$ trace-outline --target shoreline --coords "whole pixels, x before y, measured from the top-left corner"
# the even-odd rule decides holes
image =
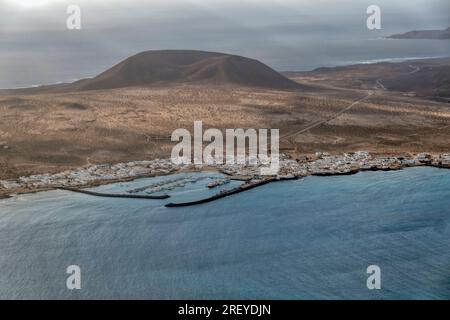
[[[112,165],[108,164],[94,165],[54,174],[45,174],[22,177],[16,180],[0,180],[0,199],[12,198],[16,195],[43,192],[57,189],[76,190],[123,182],[128,182],[143,178],[150,178],[181,173],[213,171],[221,173],[233,180],[243,180],[250,184],[258,183],[261,179],[258,166],[247,166],[222,164],[218,165],[191,165],[177,166],[171,163],[170,159],[157,159],[153,160],[137,161]],[[309,176],[329,176],[350,175],[365,171],[393,171],[411,167],[434,167],[444,169],[450,169],[450,153],[438,154],[419,153],[413,156],[396,156],[374,157],[367,151],[358,151],[350,154],[334,155],[318,151],[313,158],[293,159],[284,154],[280,154],[280,170],[277,176],[267,176],[268,182],[299,179]]]

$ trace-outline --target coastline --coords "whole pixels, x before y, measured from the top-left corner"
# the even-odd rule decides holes
[[[122,182],[132,181],[141,178],[148,178],[160,176],[165,176],[177,173],[209,171],[219,172],[230,177],[230,179],[246,181],[249,185],[257,184],[264,180],[277,181],[298,179],[308,176],[326,176],[351,175],[363,171],[389,171],[412,167],[426,166],[450,169],[450,153],[435,154],[421,153],[410,156],[399,155],[395,156],[374,157],[368,151],[359,151],[352,153],[345,153],[341,155],[332,155],[328,153],[318,152],[313,156],[300,159],[294,159],[284,154],[280,154],[280,169],[277,176],[270,176],[263,180],[259,174],[260,166],[230,165],[225,164],[209,165],[186,165],[178,166],[173,164],[170,159],[161,159],[137,161],[112,165],[108,164],[94,165],[89,166],[54,174],[45,174],[22,177],[16,180],[0,180],[0,199],[6,199],[16,195],[48,191],[58,189],[81,189]]]
[[[94,272],[101,272],[113,263],[123,276],[129,275],[128,261],[134,263],[137,259],[150,270],[154,265],[167,267],[168,272],[163,274],[147,271],[155,276],[144,289],[147,295],[159,295],[165,287],[171,289],[166,293],[176,298],[196,297],[200,289],[206,295],[217,291],[210,286],[200,286],[182,296],[177,296],[186,286],[186,278],[193,285],[198,282],[196,277],[188,277],[183,273],[177,279],[177,287],[173,289],[173,271],[187,265],[192,266],[194,274],[209,277],[211,270],[223,267],[224,261],[235,269],[219,273],[222,277],[219,282],[235,280],[234,293],[242,292],[241,278],[234,275],[245,269],[252,282],[259,280],[264,273],[264,284],[273,287],[281,282],[281,287],[293,285],[292,291],[280,291],[279,298],[288,298],[305,288],[304,278],[295,278],[296,282],[289,276],[299,268],[308,275],[313,269],[309,261],[314,261],[314,269],[327,271],[336,270],[338,276],[343,265],[348,271],[349,279],[353,279],[355,273],[366,274],[360,264],[373,261],[373,250],[386,250],[377,255],[376,262],[388,266],[393,256],[402,258],[394,261],[399,268],[420,268],[436,279],[431,287],[426,276],[419,284],[405,274],[405,279],[384,291],[383,298],[410,297],[413,292],[418,296],[445,296],[446,265],[439,262],[448,255],[448,243],[442,218],[448,210],[446,204],[450,171],[424,167],[407,169],[388,173],[382,172],[362,173],[347,177],[308,177],[296,181],[273,183],[206,204],[181,208],[166,208],[163,201],[135,201],[93,198],[61,192],[22,197],[0,203],[3,228],[5,264],[6,270],[13,270],[21,275],[31,272],[38,277],[51,266],[50,274],[58,274],[62,261],[75,261],[84,266],[95,265]],[[28,295],[54,296],[61,284],[60,278],[48,277],[53,284],[42,286],[48,290],[43,293],[40,287]],[[322,284],[328,285],[329,278],[323,278],[323,272],[312,273],[318,280],[310,287],[314,295],[324,291]],[[374,293],[367,290],[363,281],[356,291],[346,291],[345,297],[369,297]],[[125,288],[119,284],[116,289],[131,297],[136,293],[134,283],[142,283],[137,273],[135,279]],[[142,181],[104,190],[118,191],[161,182],[157,181]],[[88,297],[105,297],[104,286],[89,286]],[[16,283],[12,281],[0,291],[7,297]],[[63,255],[55,255],[48,251],[50,241],[60,251]],[[284,252],[281,258],[267,254],[268,245],[273,251]],[[342,279],[337,276],[334,289],[342,288]],[[300,263],[306,259],[299,258],[299,250],[307,255],[308,263]],[[437,257],[437,263],[430,268],[429,257]],[[209,268],[197,263],[205,258],[205,252]],[[364,260],[356,259],[347,252],[357,253]],[[43,261],[42,269],[29,268],[30,264],[38,266]],[[267,298],[264,293],[255,292],[256,297]],[[248,261],[245,268],[235,261]],[[349,285],[345,290],[355,290],[355,286]],[[177,199],[195,199],[194,195]],[[205,196],[207,189],[196,194]],[[324,262],[323,256],[334,258]],[[415,250],[404,254],[405,248]],[[256,267],[262,265],[268,268],[263,270]],[[234,256],[236,251],[242,253],[239,257]],[[188,189],[199,189],[195,184]],[[219,291],[217,298],[224,298]],[[249,252],[255,252],[249,260]],[[80,255],[73,256],[75,249]],[[437,279],[431,275],[440,274]]]

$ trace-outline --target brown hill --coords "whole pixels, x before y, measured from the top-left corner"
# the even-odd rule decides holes
[[[163,86],[175,84],[199,84],[232,85],[273,89],[295,89],[301,86],[257,60],[229,54],[187,50],[163,50],[161,51],[148,51],[137,54],[123,61],[97,76],[90,79],[85,79],[69,84],[56,85],[27,89],[14,90],[14,93],[46,93],[76,91],[97,90],[139,86]]]
[[[314,83],[316,84],[355,89],[372,89],[376,87],[388,91],[395,91],[402,92],[409,95],[414,95],[439,101],[450,102],[450,58],[436,58],[432,59],[426,59],[408,60],[396,63],[388,62],[384,62],[369,64],[362,64],[336,67],[332,68],[320,68],[307,72],[287,72],[283,74],[294,80],[304,83],[305,79],[310,80],[314,79]]]
[[[434,60],[419,60],[411,62],[409,65],[413,70],[409,72],[395,76],[395,75],[382,80],[381,80],[385,87],[390,90],[405,92],[412,92],[419,96],[437,99],[439,100],[450,101],[450,59],[436,59]]]

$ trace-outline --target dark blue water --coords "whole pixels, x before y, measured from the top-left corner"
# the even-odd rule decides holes
[[[0,202],[0,298],[147,298],[214,299],[218,298],[291,299],[450,299],[450,171],[430,168],[414,168],[396,172],[367,172],[351,176],[329,177],[311,177],[297,181],[274,183],[217,201],[196,207],[169,209],[162,206],[168,201],[136,200],[99,198],[59,191],[22,196]],[[172,201],[196,198],[207,191],[202,180],[171,191]],[[80,265],[82,289],[73,291],[66,290],[66,268],[70,265]],[[381,267],[382,290],[368,290],[366,268],[374,264]],[[101,190],[116,191],[148,183],[149,179],[101,188]]]

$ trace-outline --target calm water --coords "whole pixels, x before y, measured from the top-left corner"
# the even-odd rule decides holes
[[[332,67],[342,65],[388,61],[397,62],[412,59],[446,57],[450,56],[450,40],[392,40],[380,38],[376,35],[369,35],[359,38],[347,38],[322,35],[319,39],[315,38],[304,37],[300,34],[296,37],[279,40],[285,45],[265,48],[260,44],[253,44],[253,48],[246,43],[245,49],[232,48],[216,46],[202,46],[164,45],[160,47],[152,45],[129,46],[116,51],[98,52],[89,50],[85,52],[77,48],[66,47],[49,55],[46,48],[37,48],[36,50],[19,52],[0,51],[0,88],[14,88],[73,81],[83,78],[92,77],[108,69],[120,61],[138,52],[152,49],[154,50],[163,48],[178,49],[194,48],[195,49],[224,52],[241,55],[257,59],[279,71],[297,71],[310,70],[320,67]],[[0,48],[4,41],[0,38]]]
[[[211,203],[189,208],[169,209],[164,207],[166,200],[136,200],[99,198],[59,191],[22,196],[0,201],[0,298],[178,298],[182,299],[213,298],[249,298],[298,299],[339,298],[374,299],[393,298],[420,299],[450,299],[450,171],[430,168],[414,168],[396,172],[367,172],[352,176],[330,177],[311,177],[297,181],[275,183]],[[174,201],[198,198],[212,191],[205,188],[210,173],[189,176],[202,179],[170,191]],[[82,291],[68,291],[65,286],[67,265],[80,265],[82,274]],[[366,267],[373,264],[380,265],[382,274],[382,290],[371,291],[366,288]],[[104,191],[116,192],[152,183],[152,178],[133,182],[99,187]]]

